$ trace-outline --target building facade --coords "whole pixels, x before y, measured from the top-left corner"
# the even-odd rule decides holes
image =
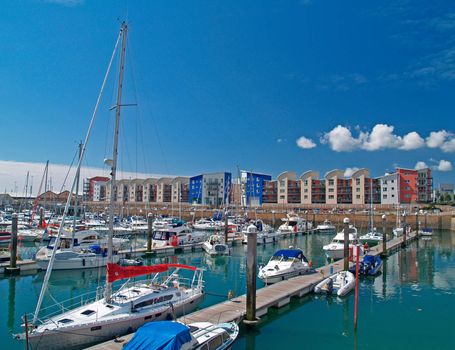
[[[392,174],[386,174],[380,177],[381,198],[380,201],[381,204],[386,204],[395,205],[399,204],[398,176],[397,172]]]
[[[242,206],[261,206],[263,203],[264,184],[272,179],[271,175],[264,174],[245,171],[246,170],[241,170],[240,175],[240,180],[242,191]]]
[[[231,173],[223,172],[218,173],[211,173],[198,175],[190,178],[189,181],[189,190],[188,201],[192,204],[200,204],[218,207],[229,204],[231,184],[232,177]]]

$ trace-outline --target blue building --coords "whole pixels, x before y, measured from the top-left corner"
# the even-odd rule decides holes
[[[189,183],[189,196],[188,200],[190,204],[199,204],[219,207],[228,204],[230,195],[232,177],[231,173],[223,172],[218,173],[211,173],[198,175],[190,178]]]
[[[258,173],[250,172],[242,170],[240,176],[241,174],[242,194],[242,205],[247,206],[261,206],[263,203],[263,197],[264,181],[271,181],[272,177],[270,175]]]

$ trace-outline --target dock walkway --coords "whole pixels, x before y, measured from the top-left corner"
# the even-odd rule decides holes
[[[328,276],[332,267],[333,274],[343,270],[343,259],[331,264],[315,269],[314,273],[295,277],[257,290],[256,295],[256,314],[258,318],[267,314],[269,308],[279,308],[290,303],[291,297],[302,297],[310,293],[318,283]],[[202,321],[216,323],[229,322],[233,321],[240,322],[245,317],[246,311],[246,293],[244,295],[222,302],[200,310],[179,318],[178,321],[185,323],[201,322]],[[134,335],[134,333],[121,337],[118,341],[113,340],[90,347],[89,350],[121,350],[124,343],[130,340]],[[402,248],[403,241],[403,237],[397,237],[387,242],[388,255]],[[369,254],[374,255],[380,255],[382,252],[382,242],[369,250]],[[407,236],[406,242],[410,243],[418,237],[414,231]]]

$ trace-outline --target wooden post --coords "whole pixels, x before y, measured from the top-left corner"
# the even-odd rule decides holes
[[[387,242],[386,224],[386,214],[382,215],[382,225],[383,235],[382,244],[383,248],[381,256],[385,257],[387,256],[387,247],[386,240]]]
[[[275,210],[273,210],[271,211],[272,215],[272,228],[275,229]]]
[[[228,212],[227,209],[224,213],[224,233],[225,243],[227,246],[228,242]]]
[[[417,211],[415,215],[416,217],[416,237],[420,236],[419,235],[420,228],[419,225],[420,227],[419,222],[419,214]]]
[[[348,271],[349,267],[349,218],[344,218],[343,222],[344,224],[344,230],[343,228],[344,236],[344,271]]]
[[[315,223],[315,213],[313,209],[313,213],[312,226],[315,227],[316,226]]]
[[[248,227],[247,256],[247,289],[246,312],[246,319],[244,322],[245,324],[250,325],[257,323],[256,314],[256,269],[257,247],[257,229],[253,224]]]
[[[354,330],[356,333],[357,327],[358,305],[358,297],[359,277],[359,259],[360,251],[360,247],[357,243],[356,248],[356,273],[355,296],[354,315]]]
[[[406,237],[407,235],[407,231],[406,233],[407,228],[406,217],[406,213],[403,213],[403,225],[402,223],[403,231],[403,237],[402,246],[405,247],[407,242],[406,243],[407,237]]]
[[[305,230],[308,235],[309,230],[308,229],[308,210],[305,211],[306,216],[305,229]]]
[[[12,220],[11,241],[10,264],[9,267],[5,268],[5,273],[11,275],[17,274],[19,273],[19,269],[17,266],[17,254],[18,232],[18,217],[17,213],[13,213],[12,216]]]
[[[147,218],[148,229],[147,232],[147,252],[150,253],[151,253],[152,247],[152,242],[153,224],[153,217],[152,213],[148,213]]]

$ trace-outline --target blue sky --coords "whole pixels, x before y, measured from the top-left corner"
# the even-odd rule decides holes
[[[309,0],[287,1],[144,1],[13,0],[1,2],[3,9],[0,76],[1,120],[0,160],[70,164],[78,142],[84,136],[119,28],[118,18],[128,18],[129,28],[124,103],[138,103],[123,113],[120,165],[125,171],[167,174],[193,175],[200,172],[226,170],[235,173],[236,166],[276,175],[285,170],[294,170],[299,174],[312,168],[323,173],[334,168],[368,167],[376,177],[399,166],[413,168],[421,162],[434,168],[435,182],[454,182],[455,144],[454,138],[455,86],[455,3],[451,1],[327,1]],[[93,167],[102,167],[111,147],[112,112],[107,111],[114,103],[115,80],[114,76],[109,82],[84,164]],[[25,177],[26,169],[17,169],[19,176]]]

